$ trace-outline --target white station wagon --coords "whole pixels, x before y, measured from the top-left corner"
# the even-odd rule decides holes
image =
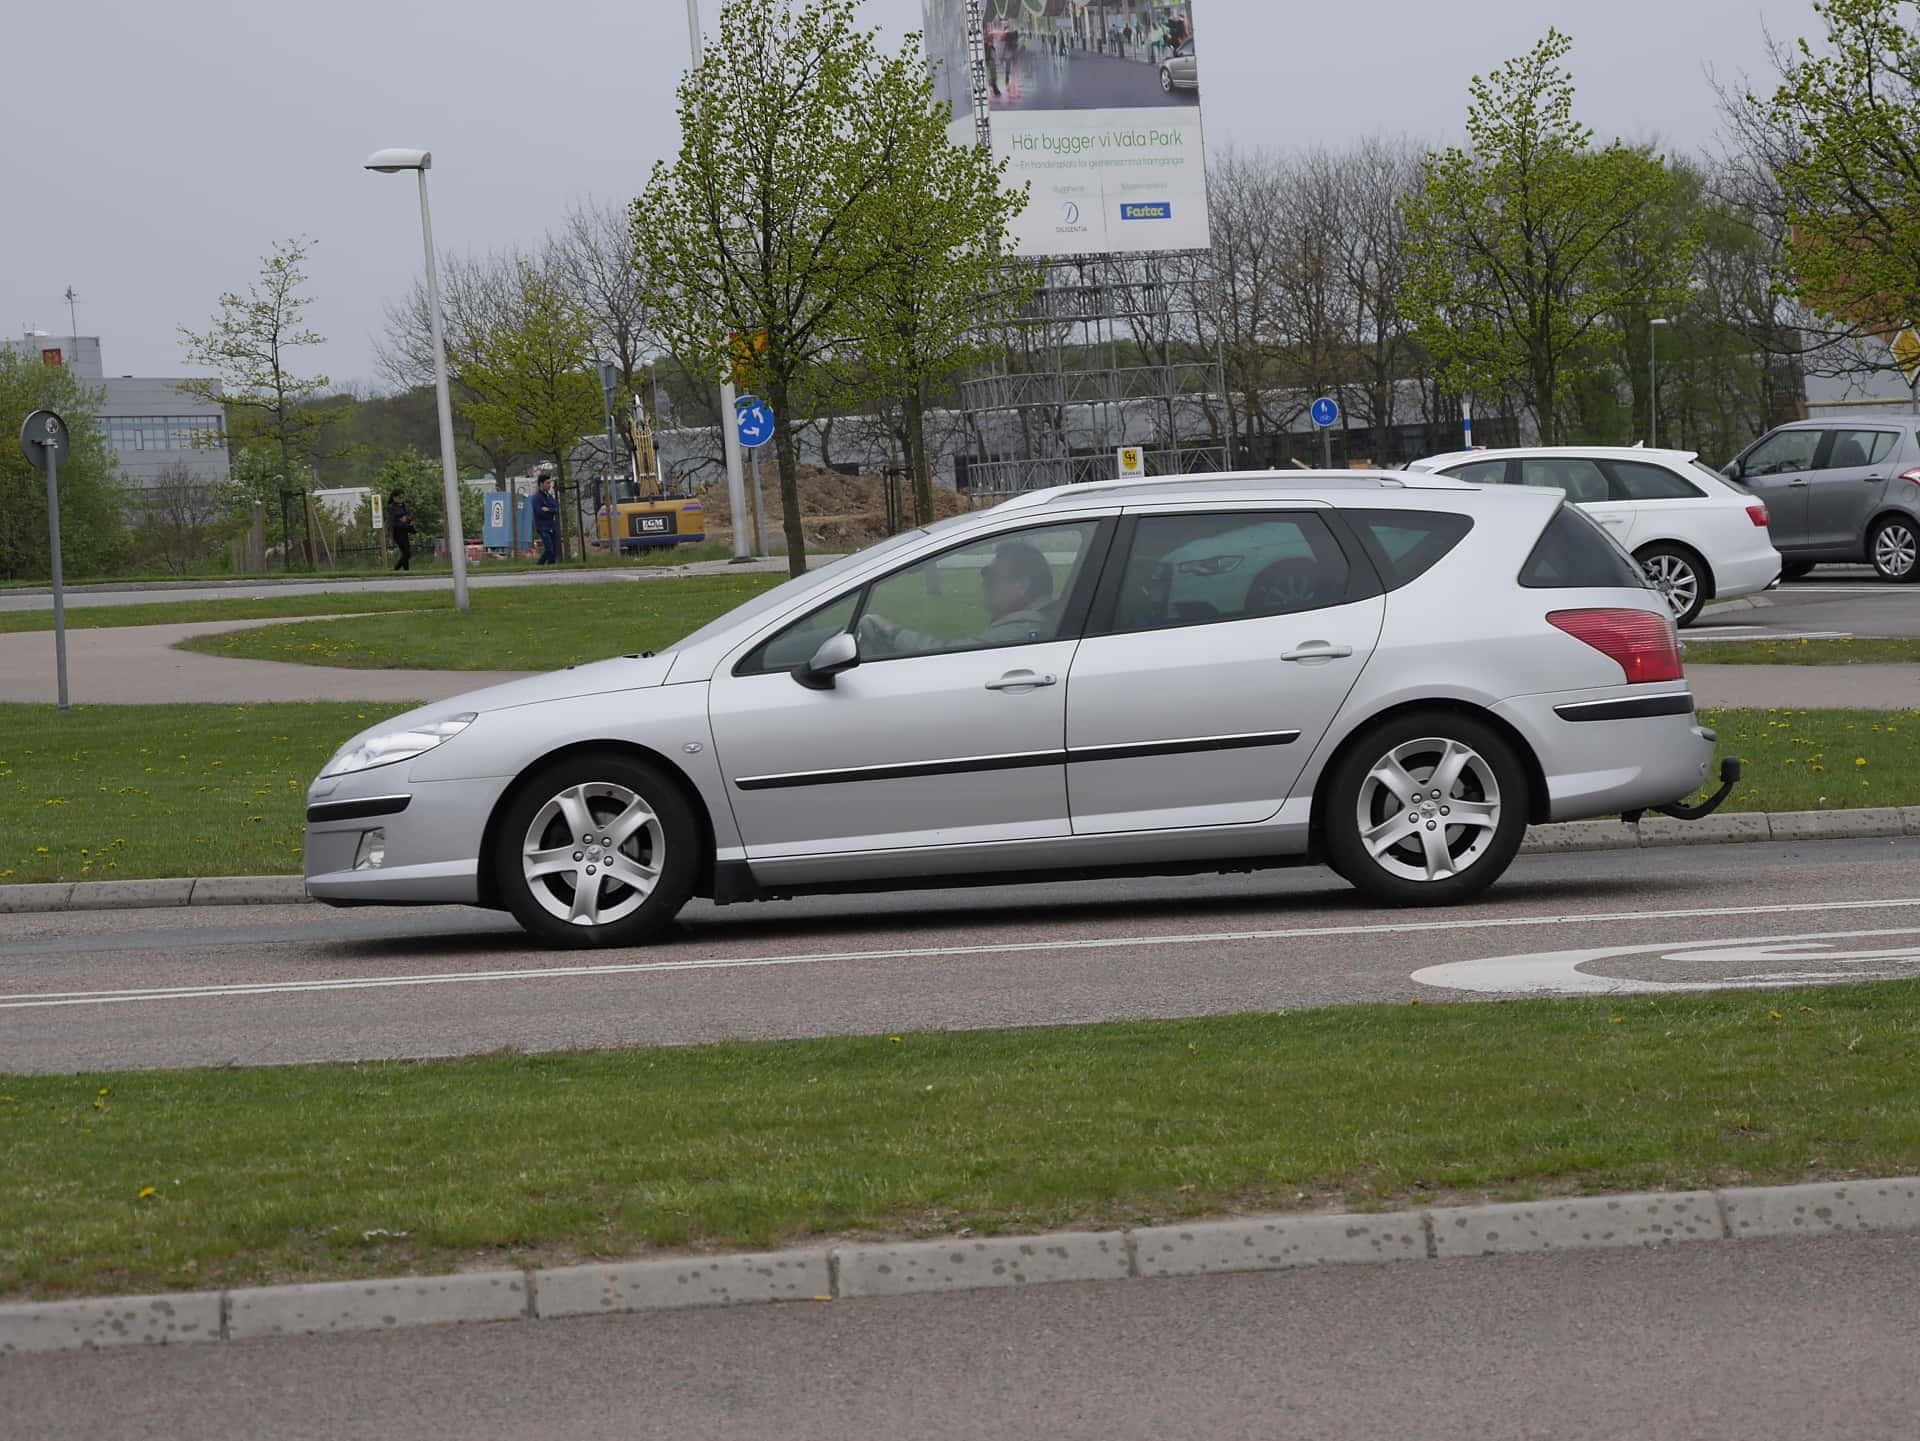
[[[582,665],[425,706],[352,738],[308,792],[307,893],[333,905],[448,903],[502,908],[553,944],[625,945],[655,936],[694,894],[730,903],[821,891],[1324,863],[1382,903],[1435,906],[1479,895],[1507,869],[1529,824],[1659,809],[1694,817],[1719,804],[1738,770],[1728,762],[1718,795],[1698,807],[1678,804],[1708,777],[1715,737],[1697,723],[1669,610],[1623,553],[1555,490],[1465,484],[1431,475],[1220,474],[1041,491],[900,536],[768,591],[663,651]]]

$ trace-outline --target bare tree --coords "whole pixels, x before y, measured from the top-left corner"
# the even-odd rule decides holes
[[[635,262],[630,216],[625,205],[590,199],[572,205],[560,230],[547,238],[549,264],[593,320],[595,345],[601,358],[612,361],[618,370],[620,394],[617,404],[637,395],[656,424],[649,362],[663,347],[641,293],[640,278]]]
[[[228,499],[217,487],[202,480],[184,463],[173,463],[136,494],[141,517],[137,527],[139,560],[160,565],[171,574],[184,575],[203,571],[217,541],[215,527],[230,510]]]
[[[1414,375],[1420,362],[1399,302],[1406,279],[1404,200],[1417,183],[1423,148],[1405,138],[1368,137],[1337,160],[1343,177],[1338,191],[1339,225],[1336,242],[1354,328],[1353,361],[1361,383],[1352,391],[1353,403],[1348,410],[1371,429],[1376,462],[1389,463],[1401,459],[1391,433],[1398,422],[1398,382]]]

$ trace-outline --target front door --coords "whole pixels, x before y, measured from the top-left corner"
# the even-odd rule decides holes
[[[1099,521],[1087,521],[1001,533],[931,558],[841,597],[727,662],[711,682],[709,708],[717,754],[749,859],[953,845],[1061,836],[1069,830],[1064,767],[1065,683],[1083,619]],[[826,637],[853,629],[862,660],[823,690],[799,684],[794,673]]]
[[[1344,551],[1325,517],[1311,510],[1255,510],[1226,513],[1143,514],[1121,531],[1089,632],[1073,661],[1067,701],[1068,785],[1076,835],[1259,822],[1275,815],[1377,645],[1385,603],[1369,570]]]
[[[1832,430],[1832,440],[1808,478],[1807,495],[1809,544],[1823,548],[1864,547],[1865,528],[1876,513],[1893,473],[1895,454],[1900,437],[1896,429],[1859,427]]]
[[[1809,428],[1780,431],[1764,439],[1742,458],[1738,481],[1768,506],[1770,540],[1781,550],[1810,548],[1808,490],[1824,431]]]

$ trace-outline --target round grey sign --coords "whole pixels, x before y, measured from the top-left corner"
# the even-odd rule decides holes
[[[37,410],[27,417],[20,436],[20,448],[27,460],[37,469],[46,471],[50,458],[56,466],[65,462],[70,448],[69,431],[64,421],[57,413],[47,410]]]

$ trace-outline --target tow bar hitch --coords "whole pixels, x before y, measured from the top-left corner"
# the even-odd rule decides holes
[[[1720,785],[1717,791],[1704,801],[1694,805],[1670,804],[1650,808],[1657,813],[1685,821],[1699,820],[1711,814],[1721,806],[1741,778],[1742,767],[1739,759],[1730,757],[1722,760],[1720,768]],[[1646,812],[1642,809],[1624,812],[1621,819],[1628,824],[1637,824]]]

